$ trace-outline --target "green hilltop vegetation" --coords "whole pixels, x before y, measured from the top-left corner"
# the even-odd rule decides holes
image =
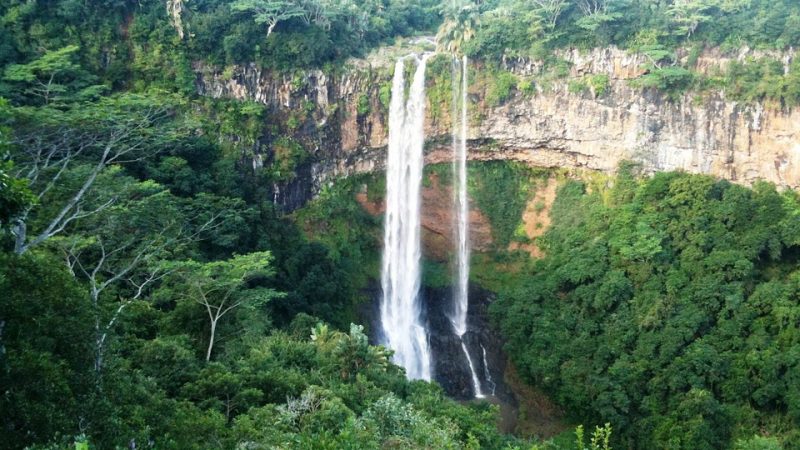
[[[380,187],[380,174],[342,180],[290,216],[270,201],[272,184],[291,182],[310,157],[291,122],[257,104],[197,96],[195,64],[224,68],[246,63],[291,75],[312,67],[335,73],[350,59],[404,36],[440,34],[442,46],[485,62],[496,104],[516,89],[532,96],[541,80],[518,80],[498,67],[503,56],[544,59],[550,72],[564,74],[559,49],[613,46],[649,54],[653,65],[639,83],[673,98],[689,90],[722,89],[744,101],[770,101],[787,108],[800,103],[800,67],[767,58],[734,64],[719,76],[700,76],[676,57],[678,49],[783,50],[800,45],[800,4],[792,0],[484,0],[238,0],[232,1],[0,0],[0,448],[99,449],[421,448],[775,450],[800,448],[800,273],[800,210],[797,195],[763,184],[747,188],[699,176],[670,173],[644,180],[625,168],[610,190],[590,189],[577,180],[564,183],[553,210],[553,225],[543,239],[547,257],[535,262],[504,245],[517,238],[520,213],[542,173],[503,163],[472,166],[471,194],[490,218],[499,245],[481,258],[480,279],[499,292],[492,313],[523,380],[542,389],[567,411],[571,423],[586,425],[548,442],[498,433],[498,410],[489,404],[452,402],[436,384],[407,380],[385,349],[369,345],[358,315],[378,270],[380,222],[354,201],[363,184]],[[254,171],[250,156],[259,145],[271,148],[264,167]],[[608,81],[585,80],[597,92]]]
[[[701,94],[723,90],[730,99],[750,103],[762,100],[789,108],[800,104],[800,60],[794,58],[787,71],[779,57],[763,53],[796,49],[800,44],[800,4],[792,0],[767,1],[763,0],[491,0],[479,2],[460,2],[446,11],[445,21],[440,30],[440,39],[448,48],[478,59],[498,62],[505,57],[530,58],[545,61],[545,70],[539,80],[520,80],[520,91],[530,90],[533,82],[547,89],[547,78],[564,77],[569,63],[558,57],[558,50],[569,49],[589,50],[593,48],[614,46],[645,55],[649,61],[643,76],[631,81],[634,86],[663,92],[672,100],[689,90]],[[742,61],[734,61],[726,68],[706,74],[699,74],[694,70],[699,56],[705,48],[717,48],[724,53],[735,55],[745,48],[762,52],[762,56],[751,56]],[[593,92],[602,94],[602,80],[580,80],[599,84]],[[493,78],[502,80],[503,75],[493,74]],[[575,85],[577,91],[589,88]]]

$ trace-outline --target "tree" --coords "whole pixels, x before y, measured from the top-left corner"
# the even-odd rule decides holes
[[[301,17],[306,14],[306,10],[295,0],[238,0],[231,4],[232,11],[253,13],[256,24],[267,24],[267,37],[269,37],[278,23],[297,17]]]
[[[91,97],[103,91],[106,87],[100,86],[87,86],[92,78],[89,74],[73,61],[79,49],[77,45],[71,45],[59,49],[45,52],[42,56],[26,64],[12,64],[7,67],[4,73],[3,80],[14,83],[20,91],[45,104],[73,99],[74,97],[83,98]]]
[[[9,128],[2,126],[9,113],[9,108],[6,100],[0,97],[0,230],[7,228],[12,220],[32,205],[35,199],[28,186],[27,180],[17,178],[11,175],[15,173],[13,161],[8,160],[8,145],[7,141],[10,137],[11,132]]]
[[[614,423],[615,429],[611,444],[616,448],[647,449],[712,449],[733,448],[732,438],[758,433],[777,437],[776,442],[797,442],[794,432],[782,427],[797,417],[788,412],[797,398],[793,374],[797,372],[797,360],[788,348],[798,343],[797,271],[794,262],[774,271],[796,253],[799,233],[797,217],[799,209],[796,193],[777,193],[774,186],[762,182],[750,189],[708,177],[675,173],[659,173],[646,180],[635,180],[627,169],[610,192],[611,203],[603,200],[609,192],[587,192],[583,185],[570,182],[561,188],[551,210],[553,224],[540,242],[547,256],[530,269],[523,284],[502,292],[491,308],[499,317],[511,359],[517,362],[524,378],[550,389],[563,405],[581,416]],[[773,419],[782,425],[768,425]]]
[[[22,256],[0,252],[0,352],[0,382],[5,392],[0,398],[0,439],[6,448],[21,448],[51,437],[55,434],[77,432],[77,423],[86,417],[88,408],[85,395],[90,389],[92,349],[91,344],[92,329],[90,309],[86,303],[82,287],[68,272],[61,261],[43,252],[32,252]]]
[[[447,17],[441,26],[438,33],[437,42],[449,52],[458,53],[463,51],[464,44],[468,42],[474,37],[480,22],[480,12],[477,6],[469,2],[467,4],[444,10]]]
[[[542,16],[542,17],[546,22],[551,30],[554,29],[559,18],[564,9],[569,6],[569,2],[566,0],[533,0],[533,3]]]
[[[227,212],[222,208],[215,214],[196,219],[199,213],[193,210],[194,202],[182,202],[162,187],[152,182],[134,182],[126,177],[116,177],[123,180],[116,183],[104,180],[102,189],[115,191],[117,202],[102,212],[78,222],[69,236],[52,240],[64,256],[67,266],[73,275],[88,282],[90,303],[95,314],[95,370],[99,375],[103,366],[106,343],[110,333],[125,309],[133,302],[145,297],[151,287],[173,271],[165,261],[185,254],[193,244],[210,231],[222,225],[222,216]],[[104,293],[114,287],[118,301],[110,312],[103,301]]]
[[[100,175],[111,165],[139,161],[158,152],[169,142],[174,141],[179,133],[168,119],[171,114],[170,106],[154,98],[133,95],[105,98],[95,103],[78,105],[66,110],[47,107],[35,109],[27,108],[14,108],[9,124],[15,130],[11,139],[12,155],[17,165],[14,176],[27,180],[38,202],[24,209],[15,219],[12,225],[15,253],[21,254],[63,232],[70,223],[97,213],[111,206],[117,199],[112,195],[97,203],[95,183]],[[32,222],[35,226],[35,233],[29,237]],[[74,181],[70,184],[64,183],[67,178]],[[45,203],[47,208],[37,207]]]
[[[579,0],[578,5],[582,12],[587,16],[600,14],[604,14],[607,10],[608,6],[608,0]]]
[[[271,266],[272,257],[269,252],[256,252],[245,255],[239,255],[227,260],[204,263],[193,261],[176,263],[173,284],[177,295],[202,305],[207,313],[209,321],[209,339],[205,360],[210,361],[216,338],[219,321],[229,313],[244,305],[252,307],[262,305],[279,295],[275,290],[263,287],[248,288],[248,283],[258,278],[270,277],[275,273]]]
[[[304,22],[308,25],[314,24],[325,30],[329,30],[332,22],[334,20],[348,9],[348,1],[344,0],[300,0],[300,5],[303,11],[302,17]]]
[[[677,0],[668,10],[674,24],[678,33],[687,37],[691,37],[700,25],[709,21],[713,18],[710,11],[718,6],[720,0]]]
[[[0,230],[5,228],[27,209],[33,205],[35,199],[28,186],[27,180],[15,178],[10,174],[14,172],[14,166],[12,161],[4,161],[0,160]]]

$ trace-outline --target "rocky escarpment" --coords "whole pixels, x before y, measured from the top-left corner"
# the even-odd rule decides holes
[[[800,188],[800,108],[787,111],[760,104],[744,105],[726,99],[723,91],[698,98],[689,93],[674,101],[668,101],[658,92],[641,90],[631,87],[629,80],[638,76],[646,62],[644,57],[628,55],[618,50],[604,49],[585,55],[572,51],[566,56],[573,63],[571,76],[603,73],[610,77],[609,91],[596,97],[590,92],[570,94],[566,83],[558,83],[551,92],[528,99],[518,97],[490,112],[474,133],[474,138],[490,138],[514,158],[536,165],[552,167],[582,167],[609,172],[614,170],[622,159],[639,162],[647,172],[677,170],[706,174],[746,184],[759,180],[770,181],[782,187]],[[706,72],[725,65],[730,59],[713,54],[701,56],[696,69]],[[516,61],[508,65],[515,73],[529,73],[536,70],[530,63]],[[789,65],[792,55],[783,55],[784,63]],[[738,58],[748,55],[744,51]]]
[[[514,160],[541,167],[574,168],[613,172],[624,159],[640,163],[645,172],[676,170],[707,174],[747,185],[762,179],[787,188],[800,188],[800,109],[784,110],[759,103],[747,105],[725,99],[725,92],[710,93],[698,98],[689,93],[671,102],[659,92],[632,87],[629,81],[641,74],[647,58],[611,48],[582,53],[573,50],[559,55],[570,63],[569,76],[551,81],[548,87],[528,94],[515,91],[498,106],[487,103],[487,77],[481,77],[481,64],[473,64],[474,82],[470,85],[471,118],[469,159],[476,160]],[[386,92],[392,68],[387,62],[358,61],[335,74],[313,71],[283,76],[251,66],[242,66],[224,71],[197,64],[197,88],[202,95],[255,101],[266,105],[275,113],[289,118],[293,111],[304,110],[303,120],[290,131],[313,155],[290,184],[276,187],[276,196],[288,210],[296,208],[334,178],[383,169],[387,136]],[[450,161],[449,144],[450,124],[447,106],[430,104],[425,128],[429,143],[426,158],[428,162]],[[594,74],[607,74],[609,81],[607,90],[599,96],[590,91],[571,93],[569,82]],[[694,68],[705,73],[724,66],[732,59],[744,59],[751,51],[728,57],[709,50],[698,57]],[[537,61],[509,60],[504,62],[507,70],[520,77],[532,76],[541,70]],[[793,52],[776,56],[788,64],[794,56]]]

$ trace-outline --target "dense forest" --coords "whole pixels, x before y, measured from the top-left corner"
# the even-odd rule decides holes
[[[800,440],[798,433],[798,340],[800,229],[800,200],[794,192],[779,193],[767,183],[749,189],[701,176],[665,172],[637,182],[628,166],[609,193],[587,193],[585,184],[573,181],[562,186],[553,209],[554,223],[542,242],[547,255],[528,269],[515,287],[508,289],[492,307],[508,340],[508,348],[524,377],[532,384],[545,387],[576,419],[612,422],[623,448],[692,449],[732,448],[732,441],[760,433],[768,437],[735,448],[796,448]]]
[[[499,68],[505,58],[543,59],[545,71],[560,71],[559,50],[614,46],[649,55],[653,65],[635,83],[671,98],[690,90],[720,89],[741,102],[769,101],[784,109],[800,104],[800,59],[786,68],[772,56],[734,63],[723,74],[695,74],[691,56],[708,46],[734,53],[744,47],[776,52],[800,45],[800,4],[792,0],[456,0],[238,0],[232,1],[0,0],[0,447],[12,449],[402,448],[705,449],[800,449],[800,198],[765,183],[749,188],[697,175],[662,173],[649,178],[627,165],[602,189],[588,189],[583,180],[564,180],[552,212],[553,224],[540,241],[546,255],[538,261],[508,249],[535,178],[550,175],[514,165],[471,166],[473,201],[489,216],[498,245],[476,259],[475,280],[499,294],[491,313],[523,381],[541,389],[565,410],[572,429],[554,441],[503,434],[496,429],[497,408],[485,402],[455,402],[434,383],[408,380],[383,346],[370,346],[361,312],[369,302],[380,256],[380,219],[369,214],[353,199],[363,184],[380,187],[380,173],[340,180],[291,214],[272,201],[276,187],[290,181],[311,156],[292,125],[260,103],[209,98],[196,94],[196,67],[250,65],[290,75],[306,69],[340,72],[348,61],[405,36],[438,35],[440,48],[482,61],[499,104],[512,89],[529,90]],[[264,167],[253,168],[249,156],[262,146],[271,154]]]

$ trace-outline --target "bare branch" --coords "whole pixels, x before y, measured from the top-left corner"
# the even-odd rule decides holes
[[[55,111],[41,119],[36,113],[22,112],[22,129],[16,131],[12,143],[18,151],[15,155],[19,176],[24,174],[40,201],[59,184],[66,173],[81,161],[89,162],[93,165],[74,194],[65,200],[63,206],[50,218],[37,217],[46,225],[28,240],[29,210],[19,219],[13,230],[16,238],[15,253],[20,254],[62,232],[73,221],[98,213],[111,205],[113,199],[95,208],[85,210],[82,206],[89,197],[98,176],[111,164],[123,164],[141,160],[151,156],[160,150],[158,146],[147,147],[156,135],[152,131],[154,124],[168,116],[168,109],[164,107],[149,107],[134,115],[128,116],[93,119],[91,114],[87,116]],[[92,158],[88,150],[99,152]]]

